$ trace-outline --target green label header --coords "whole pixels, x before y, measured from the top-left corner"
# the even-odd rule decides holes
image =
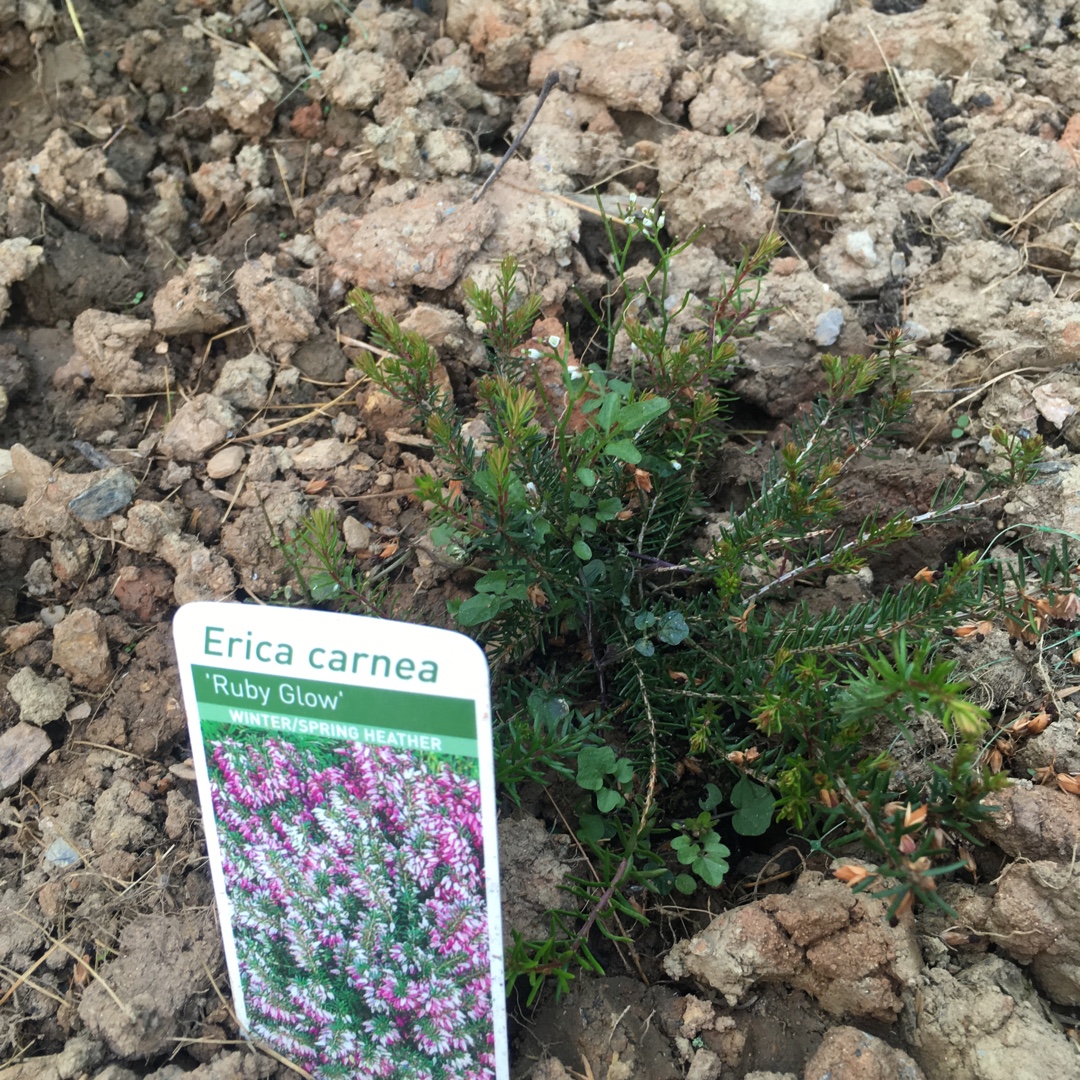
[[[200,705],[215,707],[201,712],[207,720],[238,722],[247,726],[348,739],[355,737],[344,732],[359,728],[385,733],[372,738],[362,737],[360,741],[406,747],[411,744],[395,739],[393,733],[476,741],[477,736],[475,703],[471,700],[236,671],[192,665],[196,696]],[[301,719],[326,723],[300,725],[294,721]]]

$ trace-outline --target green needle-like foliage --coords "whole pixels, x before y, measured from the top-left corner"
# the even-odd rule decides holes
[[[662,214],[629,210],[622,224],[605,219],[620,287],[594,311],[611,353],[624,336],[632,344],[630,370],[575,363],[565,337],[529,343],[541,300],[519,293],[516,262],[508,257],[492,293],[468,284],[465,296],[486,328],[491,370],[474,385],[476,409],[488,433],[476,443],[464,434],[467,417],[438,385],[435,350],[379,311],[370,295],[354,291],[350,302],[385,355],[357,362],[367,380],[406,403],[434,445],[434,470],[418,479],[416,496],[429,508],[433,539],[474,574],[474,595],[450,605],[455,621],[485,644],[493,665],[498,774],[511,799],[525,781],[558,779],[579,793],[565,815],[593,869],[573,884],[566,911],[551,913],[551,936],[535,943],[518,939],[509,959],[511,980],[525,978],[534,997],[549,976],[565,989],[577,966],[596,971],[595,932],[621,943],[649,911],[651,897],[721,885],[729,854],[717,827],[758,836],[778,821],[814,840],[859,840],[880,864],[859,886],[889,890],[896,908],[935,900],[934,877],[949,867],[948,840],[985,813],[980,800],[996,784],[981,756],[985,719],[940,651],[943,630],[1003,606],[1006,583],[988,591],[985,565],[972,555],[867,602],[819,616],[793,600],[792,585],[859,570],[869,554],[982,504],[953,489],[923,512],[872,516],[844,531],[840,482],[862,456],[887,445],[909,414],[911,399],[903,381],[905,346],[895,332],[870,356],[824,357],[824,394],[767,464],[758,490],[706,551],[694,543],[706,503],[700,476],[723,440],[737,343],[760,319],[759,282],[782,240],[770,235],[744,257],[713,299],[691,311],[689,297],[668,297],[669,268],[687,245],[664,241]],[[307,525],[292,547],[314,597],[371,609],[367,580],[349,566],[324,517]],[[873,734],[884,724],[906,739],[914,715],[933,717],[952,741],[952,761],[912,788]],[[671,783],[688,759],[712,780],[699,817],[684,818],[666,804]],[[1005,433],[996,436],[1017,479],[1034,465],[1038,448]],[[625,273],[646,251],[655,269],[631,287]],[[540,377],[540,365],[560,373],[555,392]]]

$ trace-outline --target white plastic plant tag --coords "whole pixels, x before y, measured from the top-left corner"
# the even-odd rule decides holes
[[[213,880],[238,1018],[245,1029],[317,1078],[408,1077],[412,1080],[505,1080],[509,1077],[488,669],[483,653],[471,640],[454,632],[362,617],[303,610],[221,603],[192,603],[181,608],[173,624]]]

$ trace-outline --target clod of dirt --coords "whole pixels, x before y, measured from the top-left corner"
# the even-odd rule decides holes
[[[813,55],[817,52],[822,28],[840,7],[839,0],[703,0],[703,8],[710,17],[722,21],[731,30],[765,53],[777,54],[790,53]]]
[[[1068,720],[1060,720],[1051,724],[1042,732],[1022,742],[1016,753],[1015,764],[1024,770],[1034,770],[1053,765],[1056,772],[1074,774],[1080,772],[1080,746],[1075,733],[1076,723]]]
[[[565,905],[565,895],[560,887],[573,868],[566,858],[566,837],[553,837],[540,821],[530,815],[505,819],[499,823],[500,879],[506,948],[512,947],[514,930],[526,940],[543,940],[550,932],[548,912]]]
[[[805,1080],[926,1080],[923,1072],[908,1054],[891,1046],[882,1040],[852,1027],[840,1026],[829,1029],[819,1049],[807,1063],[804,1074]]]
[[[822,387],[820,356],[825,350],[847,356],[865,348],[865,335],[848,303],[807,268],[792,269],[784,259],[762,278],[762,306],[769,310],[766,324],[741,349],[746,368],[735,385],[738,394],[776,417],[790,416],[793,409],[820,394]]]
[[[725,135],[736,129],[755,130],[764,111],[764,100],[759,89],[744,73],[758,62],[756,58],[743,56],[737,53],[730,53],[717,61],[707,85],[691,100],[688,111],[688,119],[692,128],[710,135]]]
[[[1032,974],[1040,990],[1054,1002],[1064,1005],[1080,1005],[1080,893],[1077,889],[1075,864],[1017,861],[1008,866],[999,880],[986,930],[1000,949],[1019,962],[1030,965]]]
[[[235,277],[239,303],[260,348],[280,360],[291,355],[297,345],[315,334],[319,304],[314,294],[300,283],[280,277],[275,271],[273,257],[264,254],[258,261],[246,263],[237,270]]]
[[[50,680],[39,677],[31,667],[23,667],[8,680],[7,691],[20,709],[20,720],[41,727],[61,717],[72,699],[70,684],[64,677]]]
[[[223,43],[214,68],[214,87],[204,106],[209,112],[218,114],[230,127],[244,135],[255,138],[266,136],[272,130],[276,104],[283,94],[281,83],[261,58],[251,48],[243,48]]]
[[[367,111],[381,99],[389,81],[403,87],[408,81],[408,74],[399,62],[375,52],[342,48],[332,56],[323,71],[320,82],[331,102],[339,107],[362,112]]]
[[[47,462],[28,451],[22,444],[16,443],[11,448],[11,464],[19,486],[22,490],[25,500],[13,516],[13,527],[24,535],[36,537],[73,537],[81,532],[80,526],[70,510],[69,503],[84,492],[100,478],[101,473],[70,474],[55,469]]]
[[[3,324],[10,310],[11,303],[10,288],[14,283],[25,280],[41,265],[44,259],[44,249],[24,237],[16,237],[11,239],[0,241],[0,325]]]
[[[466,41],[484,60],[483,85],[503,88],[520,85],[522,69],[527,66],[537,43],[543,44],[553,34],[582,26],[589,18],[588,0],[510,0],[506,3],[495,0],[456,0],[447,8],[446,33],[456,42]]]
[[[216,160],[203,163],[191,177],[191,183],[204,202],[204,209],[199,222],[206,224],[213,220],[222,209],[231,217],[243,206],[248,188],[239,176],[236,166],[230,161]],[[167,199],[169,192],[167,188],[162,199]]]
[[[884,71],[886,67],[927,70],[957,78],[967,75],[1000,76],[1007,45],[993,27],[989,14],[961,4],[958,11],[943,10],[944,5],[932,4],[904,14],[886,15],[865,7],[848,14],[839,14],[829,20],[822,32],[822,44],[825,58],[848,71],[873,72]]]
[[[208,1062],[189,1072],[174,1064],[166,1065],[147,1076],[144,1080],[262,1080],[277,1075],[274,1062],[266,1056],[246,1051],[221,1051]],[[94,1080],[109,1080],[102,1073]]]
[[[74,341],[78,354],[87,365],[98,388],[110,394],[134,394],[164,391],[172,374],[165,359],[156,352],[142,361],[135,356],[141,347],[149,344],[153,336],[153,328],[150,322],[125,315],[115,314],[90,308],[77,315],[73,325]]]
[[[154,328],[163,336],[194,333],[214,333],[226,327],[236,312],[225,297],[220,285],[224,275],[220,261],[212,256],[192,258],[182,275],[172,278],[158,291],[153,300]]]
[[[1014,307],[1023,305],[1025,312],[1033,302],[1050,300],[1051,292],[1045,280],[1021,273],[1022,261],[1019,251],[994,241],[979,239],[955,244],[946,249],[940,260],[921,275],[910,299],[910,314],[906,326],[911,336],[923,343],[941,340],[950,333],[977,344],[985,343],[988,333],[999,329],[1003,319]],[[1020,366],[1027,361],[1020,358],[1012,366]]]
[[[744,132],[718,137],[690,131],[680,131],[666,141],[659,165],[658,185],[666,194],[668,226],[676,235],[689,235],[700,225],[704,227],[701,239],[723,257],[738,256],[741,245],[753,245],[769,231],[774,214],[774,201],[765,188],[768,177],[763,149],[766,144]]]
[[[329,334],[319,334],[300,345],[296,352],[291,358],[291,364],[307,379],[317,383],[333,383],[343,381],[348,365],[348,361],[340,345]]]
[[[472,280],[483,290],[494,286],[500,262],[505,255],[513,255],[530,268],[532,275],[532,289],[543,296],[545,308],[559,307],[572,284],[565,268],[570,266],[580,227],[580,212],[566,201],[540,196],[523,200],[519,193],[522,188],[545,190],[551,182],[538,162],[511,161],[503,172],[504,184],[496,184],[485,197],[496,213],[495,229],[481,251],[462,271],[463,278]]]
[[[659,113],[673,77],[673,68],[680,61],[681,49],[678,38],[655,21],[614,20],[610,22],[596,22],[584,27],[556,34],[545,47],[533,55],[529,73],[529,86],[539,88],[550,71],[557,70],[569,90],[599,98],[612,108],[649,114]]]
[[[37,620],[33,620],[23,623],[18,623],[8,627],[0,634],[0,638],[6,651],[13,653],[34,641],[44,636],[46,628],[43,623]]]
[[[242,418],[233,408],[214,394],[203,393],[198,395],[183,405],[164,428],[157,447],[161,453],[176,461],[204,461],[207,451],[240,431],[243,423]]]
[[[68,615],[52,629],[54,637],[52,659],[76,685],[95,692],[103,690],[108,684],[113,672],[103,618],[98,612],[88,608],[79,608]]]
[[[69,1039],[60,1053],[33,1058],[6,1068],[4,1072],[5,1080],[68,1080],[89,1075],[89,1071],[99,1064],[105,1055],[105,1047],[98,1041],[79,1034]],[[94,1074],[94,1080],[106,1077],[106,1070]]]
[[[419,302],[401,321],[402,328],[417,333],[426,341],[438,350],[447,350],[458,360],[473,368],[482,368],[487,362],[486,350],[480,338],[470,331],[462,313],[449,309]]]
[[[122,177],[110,167],[105,153],[98,147],[81,149],[64,130],[58,129],[49,136],[41,151],[25,164],[45,201],[68,221],[79,224],[92,234],[108,240],[119,240],[127,229],[129,213],[126,199],[119,193],[125,186]]]
[[[621,976],[600,980],[580,980],[558,1006],[550,1000],[534,1014],[530,1027],[544,1033],[543,1056],[571,1062],[587,1075],[613,1080],[683,1080],[685,1073],[672,1053],[669,1043],[652,1020],[657,1011],[670,1008],[673,993],[665,987],[646,987],[636,980]],[[534,1072],[531,1076],[559,1076],[558,1072]]]
[[[95,853],[101,856],[117,851],[141,851],[157,833],[156,826],[142,814],[132,808],[139,805],[138,800],[147,798],[129,781],[116,778],[110,787],[98,797],[94,807],[94,816],[90,831],[90,841]]]
[[[157,622],[165,616],[169,608],[173,590],[173,576],[165,568],[154,566],[140,567],[130,565],[119,568],[112,592],[122,611],[141,623]]]
[[[274,367],[262,353],[255,351],[245,356],[226,360],[212,393],[237,408],[257,409],[266,403],[269,383]]]
[[[316,220],[315,235],[334,262],[333,271],[338,277],[376,294],[412,285],[441,291],[455,284],[468,260],[472,258],[496,228],[496,210],[486,199],[473,204],[465,187],[447,180],[422,185],[414,198],[396,204],[379,206],[358,218],[331,210]]]
[[[1056,143],[1007,128],[998,128],[977,135],[959,163],[948,176],[950,184],[970,191],[991,204],[996,212],[1011,219],[1028,218],[1028,211],[1053,193],[1074,183],[1077,177],[1076,165],[1068,151]],[[1001,170],[1003,160],[1011,163],[1009,170]],[[1056,214],[1061,208],[1055,207],[1050,210]]]
[[[180,531],[181,512],[176,506],[139,501],[128,512],[124,541],[136,550],[146,554],[154,552],[177,572],[172,591],[178,604],[199,600],[226,599],[235,590],[235,578],[227,561],[219,554],[208,549],[194,537]]]
[[[168,1047],[183,1032],[185,1024],[196,1019],[200,1000],[205,992],[208,974],[215,975],[221,960],[218,930],[213,918],[200,917],[188,910],[182,918],[148,914],[135,919],[124,928],[117,958],[104,967],[101,979],[88,987],[79,1005],[78,1014],[91,1034],[105,1041],[112,1053],[123,1059],[145,1058]]]
[[[830,1016],[861,1016],[890,1021],[901,1012],[903,991],[913,986],[922,964],[912,922],[905,919],[892,928],[885,917],[887,904],[865,894],[855,895],[843,884],[814,872],[804,872],[790,895],[771,896],[720,915],[703,932],[676,944],[664,961],[664,968],[674,979],[692,977],[721,992],[732,1007],[759,981],[782,981],[813,996]]]
[[[1053,1076],[1067,1077],[1080,1074],[1080,1050],[1059,1028],[1046,1019],[1035,994],[1017,967],[1000,957],[987,957],[955,977],[942,967],[929,970],[923,980],[922,1007],[911,1042],[913,1054],[928,1077],[952,1080],[1041,1080]]]
[[[0,734],[0,797],[5,796],[18,787],[22,780],[52,748],[50,739],[41,728],[22,721]]]
[[[1055,789],[1017,782],[987,797],[986,805],[996,807],[996,811],[977,825],[977,830],[983,838],[994,843],[1010,856],[1069,863],[1080,844],[1080,799]]]
[[[257,505],[244,511],[221,530],[221,549],[232,558],[239,569],[245,589],[257,596],[268,596],[288,579],[290,571],[281,549],[280,539],[296,533],[304,516],[311,507],[293,482],[283,481],[257,485]],[[350,454],[356,450],[349,447]]]
[[[556,174],[566,177],[604,175],[619,167],[624,154],[622,135],[614,119],[602,101],[582,94],[570,94],[557,86],[525,137],[522,144],[531,151],[531,160]],[[537,99],[535,94],[522,99],[514,114],[513,129],[518,130],[533,110]],[[561,189],[571,187],[568,183],[556,185]]]

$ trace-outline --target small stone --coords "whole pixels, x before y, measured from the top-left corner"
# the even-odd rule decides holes
[[[237,408],[257,409],[266,403],[268,384],[273,372],[271,362],[257,350],[245,356],[226,361],[213,390],[214,394]]]
[[[351,552],[369,550],[372,532],[370,528],[353,517],[349,516],[343,521],[343,533],[347,549]]]
[[[868,268],[873,268],[879,263],[879,257],[876,251],[873,238],[868,230],[857,230],[848,234],[845,243],[845,249],[848,256],[861,266]]]
[[[0,797],[7,795],[19,785],[22,780],[51,749],[51,741],[42,729],[27,723],[21,722],[0,735]]]
[[[82,861],[78,852],[66,841],[61,838],[57,838],[47,848],[44,855],[45,862],[52,867],[60,869],[72,869],[77,867]]]
[[[227,478],[235,474],[243,464],[245,455],[243,447],[235,444],[224,448],[213,456],[207,463],[206,470],[209,477],[214,480]]]
[[[840,308],[835,307],[822,312],[817,318],[815,324],[815,343],[821,347],[827,347],[833,345],[839,337],[845,322],[843,312]]]
[[[293,467],[301,473],[309,474],[328,471],[346,462],[356,452],[356,447],[347,445],[335,439],[323,439],[316,442],[293,455]]]
[[[22,667],[8,682],[7,690],[20,709],[20,720],[42,726],[60,718],[72,699],[70,684],[66,678],[47,680],[36,674],[31,667]]]
[[[77,685],[92,691],[104,690],[113,675],[103,617],[89,608],[80,608],[70,614],[55,627],[52,659],[69,677]]]
[[[174,460],[187,461],[201,461],[211,447],[222,442],[241,427],[242,420],[232,407],[213,394],[200,394],[181,407],[173,418],[165,427],[159,445],[161,452]]]
[[[127,470],[118,467],[104,470],[96,481],[82,493],[69,501],[68,507],[71,512],[82,521],[91,522],[99,521],[126,508],[133,501],[137,486],[135,479]]]
[[[61,604],[57,604],[40,609],[39,614],[42,622],[46,628],[51,629],[61,622],[67,615],[67,611],[65,606]]]

